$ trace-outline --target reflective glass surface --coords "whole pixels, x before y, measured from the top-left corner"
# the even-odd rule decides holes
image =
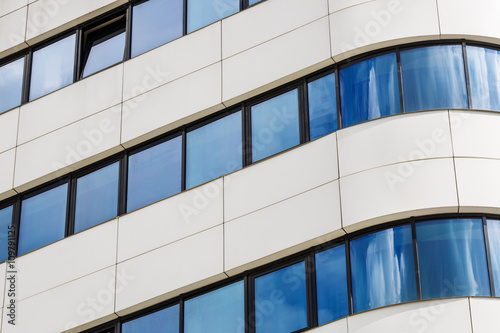
[[[9,231],[12,231],[13,238],[17,234],[15,230],[10,228],[12,224],[12,217],[13,209],[12,205],[7,207],[0,210],[0,263],[6,261],[8,258],[8,247]]]
[[[127,322],[123,323],[121,331],[123,333],[179,333],[179,305],[175,305],[170,307]]]
[[[322,325],[346,316],[349,314],[348,300],[346,264],[345,245],[342,245],[316,254],[315,258],[316,266],[317,299],[318,315],[318,325]]]
[[[65,234],[66,211],[67,201],[67,183],[59,186],[22,201],[18,249],[18,256],[37,249],[54,242],[63,238]]]
[[[399,88],[397,68],[396,54],[393,53],[369,59],[340,70],[340,85],[341,105],[342,123],[343,127],[350,126],[368,120],[393,114],[400,113],[400,105]]]
[[[295,89],[251,107],[252,145],[252,161],[255,162],[262,159],[292,147],[300,143],[299,120],[298,91]]]
[[[73,83],[75,52],[75,36],[74,34],[65,38],[36,51],[33,54],[31,76],[31,81],[29,99],[32,100],[70,84]]]
[[[500,51],[493,50],[480,47],[467,46],[467,59],[468,63],[472,103],[472,107],[475,109],[479,109],[500,111]]]
[[[75,233],[86,229],[113,218],[117,216],[118,193],[119,173],[119,163],[117,162],[77,179],[76,207],[75,216]]]
[[[159,144],[129,156],[128,175],[127,208],[127,213],[177,193],[181,191],[182,148],[182,139],[180,136]]]
[[[351,241],[350,247],[351,253],[351,267],[354,313],[383,306],[416,300],[417,297],[411,225],[400,226],[374,233]]]
[[[263,0],[249,0],[249,5],[252,5],[261,1]]]
[[[310,132],[310,139],[312,140],[332,132],[338,129],[337,122],[336,87],[335,82],[335,72],[324,77],[308,83],[308,93]]]
[[[467,109],[468,105],[463,56],[462,45],[448,45],[446,46],[436,46],[426,47],[408,50],[401,52],[401,60],[403,83],[404,103],[406,112],[434,109]]]
[[[494,286],[495,294],[496,297],[500,297],[500,221],[494,220],[488,220],[487,223],[488,236],[489,240],[490,254],[492,270]]]
[[[0,67],[0,113],[2,113],[17,106],[21,104],[22,90],[23,83],[24,63],[24,57],[1,66]]]
[[[255,279],[255,306],[253,310],[255,314],[255,327],[256,333],[289,333],[307,327],[307,310],[305,268],[305,263],[301,262],[262,276]]]
[[[244,302],[244,282],[240,281],[224,287],[223,287],[189,300],[184,303],[184,333],[203,333],[208,332],[227,333],[244,332]]]
[[[420,222],[416,224],[419,263],[422,294],[423,299],[465,296],[490,296],[490,290],[486,258],[483,228],[481,219],[453,219],[424,222]]]
[[[183,31],[183,0],[172,0],[168,1],[162,0],[150,0],[133,7],[132,24],[132,33],[131,56],[134,57],[138,55],[181,36]]]
[[[241,111],[239,111],[194,130],[187,133],[186,150],[186,187],[190,188],[206,182],[239,169],[242,167],[242,120]]]
[[[83,73],[83,77],[90,75],[119,62],[123,61],[125,45],[125,32],[123,31],[117,35],[103,40],[97,40],[93,42],[91,49],[86,61]]]
[[[239,11],[239,0],[215,0],[211,1],[203,0],[188,0],[187,11],[187,32],[189,33],[235,13]]]

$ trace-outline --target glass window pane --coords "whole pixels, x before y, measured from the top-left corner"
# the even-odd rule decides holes
[[[9,231],[11,234],[14,238],[16,235],[15,229],[11,229],[12,223],[12,219],[13,207],[9,206],[0,210],[0,262],[4,262],[8,259],[9,241]]]
[[[245,315],[244,312],[244,282],[240,281],[186,301],[184,304],[184,333],[190,333],[218,332],[223,333],[244,332]]]
[[[110,38],[108,37],[104,40],[97,40],[93,42],[84,68],[83,77],[90,75],[115,64],[123,61],[125,44],[125,33],[124,31]]]
[[[263,0],[249,0],[249,5],[252,5],[257,3]]]
[[[342,245],[316,254],[315,258],[316,266],[317,303],[318,309],[318,324],[321,325],[349,315],[348,300],[346,262],[345,245]]]
[[[255,279],[255,325],[256,333],[287,333],[308,327],[307,316],[306,284],[305,281],[305,263],[301,262],[279,270],[278,270]]]
[[[131,56],[134,57],[138,55],[181,36],[183,31],[183,0],[172,0],[168,1],[160,0],[150,0],[133,7],[132,24],[132,35]]]
[[[442,220],[416,223],[416,227],[422,295],[423,299],[465,296],[490,296],[490,290],[486,258],[482,219],[454,219],[452,220]]]
[[[311,82],[308,85],[309,111],[310,133],[310,139],[312,140],[337,130],[337,113],[336,94],[335,73],[331,74]]]
[[[369,59],[340,70],[340,88],[341,100],[342,126],[347,127],[365,121],[393,114],[400,113],[400,105],[399,88],[396,55],[393,53]]]
[[[468,105],[462,47],[461,45],[450,45],[446,46],[436,46],[413,49],[401,52],[401,60],[403,83],[404,103],[406,112],[422,110],[437,109],[467,109]]]
[[[237,170],[242,167],[242,120],[241,111],[239,111],[187,133],[186,154],[186,166],[187,170],[186,183],[187,188],[193,187]]]
[[[374,233],[354,240],[350,243],[353,298],[354,313],[383,306],[416,300],[417,297],[411,226],[407,225]]]
[[[119,163],[117,162],[77,179],[76,209],[75,214],[75,233],[86,229],[113,218],[117,216],[118,193],[119,173]]]
[[[478,47],[467,46],[467,55],[473,108],[478,109],[491,110],[500,111],[500,51]]]
[[[235,13],[239,11],[239,0],[216,0],[212,1],[202,0],[188,0],[187,13],[187,32],[189,33]]]
[[[182,139],[180,136],[129,156],[128,175],[127,208],[127,213],[175,194],[181,191],[182,146]]]
[[[75,36],[74,34],[34,52],[33,53],[30,92],[30,100],[35,99],[72,83],[73,79],[75,54]]]
[[[495,296],[500,298],[500,221],[494,220],[488,220],[487,224],[489,243],[490,256],[491,260],[492,270],[494,284]]]
[[[4,65],[0,67],[0,113],[2,113],[17,106],[21,104],[22,89],[23,83],[24,64],[25,58],[22,58],[14,61]]]
[[[175,305],[170,307],[144,316],[124,323],[123,322],[121,332],[124,333],[179,333],[179,305]]]
[[[300,143],[298,92],[296,89],[268,100],[256,105],[252,106],[251,110],[252,126],[252,161],[255,162],[262,159],[297,145]]]
[[[67,201],[67,183],[59,186],[22,201],[21,212],[20,229],[18,249],[18,256],[37,249],[54,242],[63,238],[65,234],[66,211]]]

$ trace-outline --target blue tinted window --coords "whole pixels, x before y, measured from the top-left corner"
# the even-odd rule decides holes
[[[318,324],[321,325],[349,315],[348,300],[346,263],[345,246],[342,245],[319,253],[315,255],[316,267],[317,301],[318,311]]]
[[[0,67],[0,113],[8,110],[21,104],[22,89],[23,83],[24,61],[25,57],[14,61],[4,65]]]
[[[416,224],[418,250],[422,295],[423,299],[464,296],[490,296],[490,290],[486,258],[482,221],[470,219],[455,219],[453,220],[445,220],[422,222]]]
[[[383,306],[416,300],[417,298],[411,226],[407,225],[378,232],[353,240],[350,244],[351,254],[351,267],[354,313]]]
[[[491,262],[493,278],[495,294],[495,296],[500,297],[500,221],[492,220],[488,220],[487,223]]]
[[[47,46],[37,51],[33,52],[30,93],[30,100],[35,99],[65,86],[73,82],[75,51],[75,36],[74,34]]]
[[[37,249],[54,242],[63,238],[65,234],[66,211],[67,201],[67,183],[59,186],[22,201],[21,212],[20,229],[18,249],[18,256]]]
[[[472,107],[476,109],[493,110],[500,111],[500,52],[495,50],[488,49],[477,47],[467,46],[467,54],[472,102]]]
[[[301,262],[293,265],[262,276],[255,279],[255,306],[253,310],[255,314],[255,323],[256,333],[286,333],[293,332],[308,326],[307,319],[307,308],[305,274],[305,263]]]
[[[310,133],[310,139],[312,140],[337,130],[337,112],[335,80],[335,75],[334,73],[311,82],[308,85],[309,111]]]
[[[257,3],[263,0],[249,0],[249,5],[252,5]]]
[[[397,69],[396,54],[388,54],[381,56],[369,59],[340,70],[340,83],[342,126],[347,127],[365,121],[393,114],[400,113],[399,87]]]
[[[8,228],[12,226],[12,216],[13,210],[12,206],[10,206],[0,210],[0,262],[5,262],[8,258],[8,252],[9,244],[8,246],[9,238],[9,232],[12,231],[12,237],[15,237],[16,233],[17,232],[13,229]]]
[[[257,161],[292,147],[300,143],[299,120],[298,93],[297,89],[286,93],[268,100],[259,104],[252,106],[251,110],[252,126],[252,158],[253,162]]]
[[[127,211],[129,212],[177,193],[181,191],[182,146],[182,137],[175,138],[129,156],[128,177],[127,206]]]
[[[186,180],[186,187],[190,188],[241,168],[242,166],[242,121],[241,112],[237,112],[192,131],[187,133],[186,162],[187,173]]]
[[[132,35],[131,56],[134,57],[138,55],[181,36],[183,27],[183,0],[172,0],[168,1],[162,0],[150,0],[133,7],[132,26]]]
[[[212,1],[202,0],[188,0],[187,13],[187,32],[189,33],[235,13],[239,11],[239,0],[216,0]]]
[[[223,333],[244,332],[244,324],[245,320],[244,309],[244,282],[240,281],[186,301],[184,305],[184,333],[191,333],[218,332]]]
[[[124,31],[112,37],[107,37],[103,39],[93,41],[90,51],[86,61],[83,73],[83,77],[90,75],[119,62],[123,61],[125,44],[125,33]]]
[[[179,333],[179,305],[176,305],[144,316],[122,324],[121,333]]]
[[[77,185],[75,223],[75,233],[86,229],[113,218],[117,216],[118,193],[119,171],[119,162],[110,165],[77,179]]]
[[[409,112],[421,110],[455,108],[453,109],[464,109],[468,108],[462,47],[461,45],[453,45],[451,46],[436,46],[413,49],[401,52],[401,62],[402,70],[405,111]]]

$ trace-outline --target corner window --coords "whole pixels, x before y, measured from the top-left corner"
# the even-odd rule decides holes
[[[13,214],[13,206],[9,206],[0,210],[0,263],[5,261],[8,259],[9,241],[9,235],[15,236],[17,235],[17,231],[12,229],[13,233],[9,234],[10,229],[11,230]]]
[[[299,106],[298,91],[299,90],[295,89],[260,103],[251,107],[252,156],[252,162],[255,162],[300,144]]]
[[[75,223],[74,232],[76,233],[113,218],[117,216],[118,206],[119,161],[86,175],[81,177],[76,180],[76,196]]]
[[[25,59],[24,57],[0,66],[0,114],[21,104]]]
[[[33,52],[32,59],[31,80],[29,100],[33,100],[61,88],[70,84],[73,82],[75,61],[75,48],[76,36],[73,34],[69,36],[53,43]]]
[[[187,133],[186,152],[186,188],[190,188],[232,172],[242,167],[242,118],[241,111],[234,113],[212,122],[196,129],[192,130]]]
[[[123,15],[105,23],[98,25],[84,32],[83,37],[84,52],[83,59],[83,67],[82,78],[86,77],[101,70],[123,61],[125,52],[125,16]]]
[[[347,127],[361,122],[394,114],[400,113],[399,85],[398,80],[396,54],[391,53],[366,60],[348,67],[340,70],[340,88],[341,104],[342,126]]]
[[[132,35],[131,56],[133,57],[166,43],[181,36],[183,32],[183,0],[171,0],[167,1],[161,0],[151,0],[138,4],[133,7],[132,24]]]
[[[469,70],[470,85],[472,98],[472,107],[476,109],[500,111],[500,51],[479,47],[467,46],[467,58]]]
[[[309,114],[310,136],[310,140],[313,140],[337,130],[338,129],[337,120],[337,111],[336,90],[335,73],[333,73],[308,83],[308,100]]]
[[[211,1],[203,0],[188,0],[187,11],[187,31],[188,33],[192,32],[239,11],[240,7],[240,0],[215,0]]]
[[[63,184],[29,198],[22,199],[18,249],[18,256],[32,251],[59,240],[65,236],[66,214],[67,210],[68,184]]]
[[[124,333],[141,333],[145,332],[152,333],[179,333],[179,305],[175,305],[152,313],[124,323],[123,322],[121,332]]]

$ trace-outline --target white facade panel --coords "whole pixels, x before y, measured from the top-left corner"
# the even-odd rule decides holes
[[[27,11],[27,7],[23,7],[4,16],[0,17],[0,31],[2,32],[0,35],[0,55],[2,57],[20,50],[26,47],[25,40],[26,29]]]
[[[4,0],[0,2],[0,17],[10,13],[23,7],[27,5],[28,4],[28,0]]]
[[[6,198],[15,194],[15,191],[13,189],[13,184],[15,163],[16,155],[16,149],[11,149],[0,154],[0,200]]]
[[[472,326],[472,331],[475,333],[487,333],[494,332],[498,327],[498,313],[500,313],[500,299],[484,298],[470,298],[470,302]]]
[[[329,8],[329,12],[332,13],[342,10],[346,9],[346,8],[355,6],[363,4],[367,2],[374,1],[376,0],[328,0]]]
[[[11,110],[0,115],[0,153],[5,151],[16,147],[17,141],[18,126],[19,114],[19,107]]]

